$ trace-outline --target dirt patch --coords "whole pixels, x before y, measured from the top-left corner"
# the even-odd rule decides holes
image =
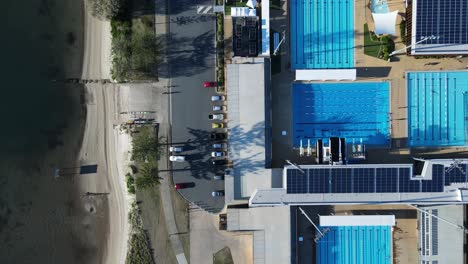
[[[231,253],[229,247],[226,247],[217,252],[213,255],[213,263],[216,264],[234,264]]]

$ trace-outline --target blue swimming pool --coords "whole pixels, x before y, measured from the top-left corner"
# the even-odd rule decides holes
[[[354,1],[346,0],[329,0],[325,1],[315,0],[290,0],[291,38],[291,43],[292,69],[321,69],[344,68],[352,68],[354,64]]]
[[[317,242],[316,253],[317,251],[316,264],[388,264],[392,263],[392,239],[391,226],[336,226],[328,227],[329,231]],[[322,231],[326,228],[321,227]]]
[[[411,72],[407,73],[408,104],[408,129],[409,145],[414,147],[423,146],[468,146],[468,72],[464,71],[452,72],[438,71],[440,72]]]
[[[358,142],[362,140],[363,144],[372,145],[387,146],[390,144],[389,123],[389,91],[390,87],[389,82],[354,82],[352,83],[294,83],[292,87],[292,97],[293,143],[295,147],[299,147],[300,141],[305,142],[309,139],[311,144],[315,144],[316,140],[332,137],[344,137],[348,141],[356,140]]]

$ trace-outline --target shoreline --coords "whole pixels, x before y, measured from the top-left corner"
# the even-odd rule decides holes
[[[82,164],[93,160],[99,165],[97,177],[89,178],[85,181],[80,182],[80,190],[87,192],[101,192],[108,193],[105,210],[106,222],[101,224],[105,230],[105,245],[102,251],[100,263],[125,263],[129,233],[128,214],[132,198],[127,192],[125,181],[126,163],[128,159],[125,155],[129,149],[129,140],[124,137],[116,127],[119,117],[114,113],[118,112],[119,84],[106,84],[93,83],[85,85],[86,111],[87,113],[81,148],[78,158]],[[111,44],[110,21],[101,21],[91,16],[87,10],[86,5],[83,5],[84,15],[83,58],[81,79],[102,80],[111,80],[110,72],[111,64]]]

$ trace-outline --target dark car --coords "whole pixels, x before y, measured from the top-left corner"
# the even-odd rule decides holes
[[[211,133],[210,136],[211,139],[214,140],[225,140],[227,137],[226,133]]]
[[[194,182],[184,182],[182,183],[178,183],[174,185],[175,189],[181,189],[194,187],[195,183],[194,185]]]
[[[224,159],[221,159],[217,160],[213,160],[212,163],[214,165],[227,165],[228,163],[228,161]]]

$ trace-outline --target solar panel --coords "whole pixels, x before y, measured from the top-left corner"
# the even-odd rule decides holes
[[[308,192],[307,187],[307,175],[304,174],[298,170],[287,170],[287,193],[306,193]]]
[[[373,168],[372,169],[368,168],[356,168],[358,169],[354,169],[354,176],[353,174],[354,183],[353,188],[354,192],[363,193],[368,193],[375,192],[375,172]]]
[[[309,193],[329,193],[330,191],[330,169],[310,169],[308,170],[309,178]]]
[[[438,255],[438,218],[434,217],[432,217],[431,228],[431,235],[432,255]],[[438,209],[433,209],[432,212],[433,215],[438,216]]]
[[[432,37],[420,44],[468,44],[468,3],[464,0],[417,0],[416,25],[416,41],[419,41],[427,37]]]
[[[332,169],[331,172],[331,192],[334,193],[351,193],[352,191],[352,180],[351,175],[352,169],[343,169],[339,168],[341,169]]]
[[[377,168],[376,171],[376,192],[379,193],[385,193],[398,192],[398,169],[396,168]]]
[[[403,168],[367,168],[339,167],[331,166],[330,168],[318,167],[319,168],[306,169],[304,173],[296,169],[287,169],[287,193],[366,193],[427,192],[444,192],[444,182],[446,185],[455,182],[459,183],[468,182],[468,178],[460,170],[456,169],[447,172],[444,165],[436,164],[432,166],[432,179],[412,179],[411,169],[407,167]],[[468,168],[468,164],[461,164],[459,165],[465,172]]]
[[[447,169],[445,173],[446,177],[446,185],[450,185],[452,183],[460,183],[467,182],[467,164],[459,164],[458,167]]]

